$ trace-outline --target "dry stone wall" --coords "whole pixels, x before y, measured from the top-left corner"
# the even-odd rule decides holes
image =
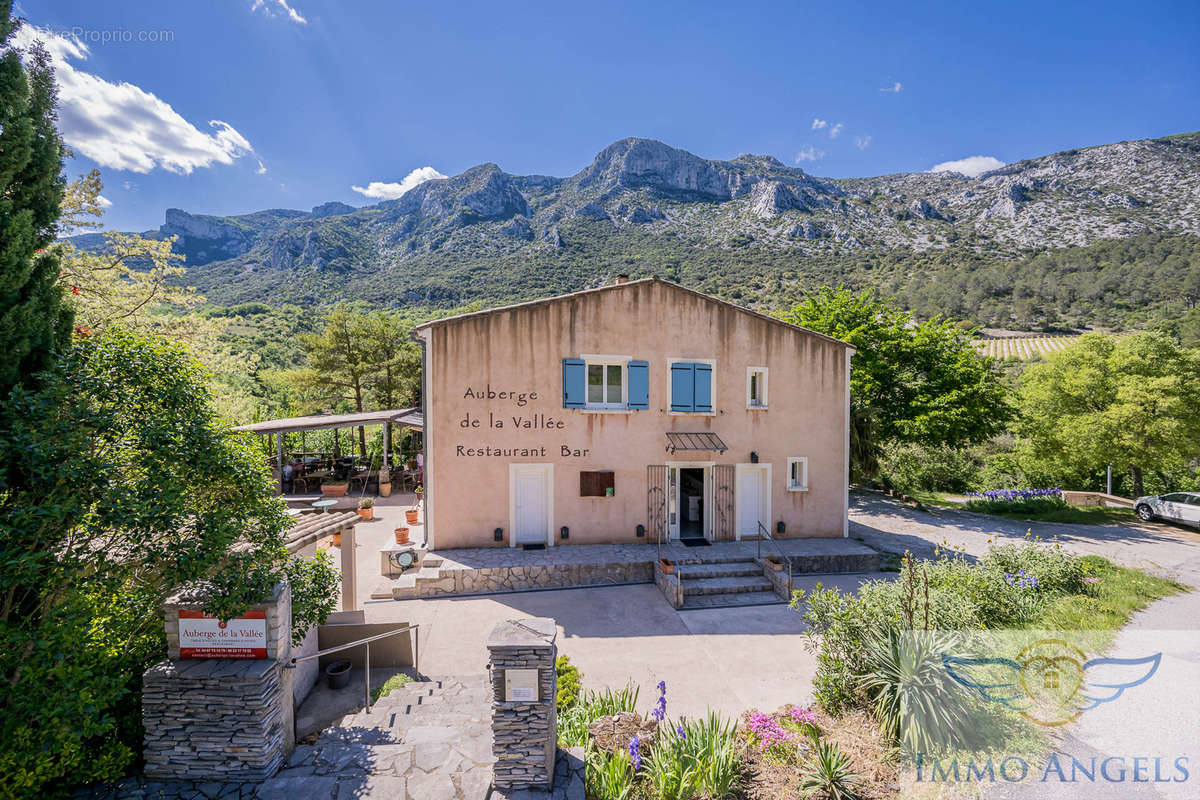
[[[494,768],[493,783],[497,790],[506,791],[527,788],[552,790],[555,777],[557,711],[556,706],[556,627],[554,621],[546,617],[506,621],[496,626],[488,640],[491,684],[493,692],[492,717]],[[506,671],[537,669],[537,701],[510,701],[506,699]]]

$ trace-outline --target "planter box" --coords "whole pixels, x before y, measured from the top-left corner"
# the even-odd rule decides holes
[[[322,495],[326,497],[335,498],[340,498],[345,496],[348,490],[348,484],[323,484],[321,487]]]
[[[772,559],[766,559],[766,565],[774,571],[781,571],[785,565],[783,563]]]
[[[659,559],[659,567],[664,574],[672,574],[675,568],[673,563],[667,559]]]

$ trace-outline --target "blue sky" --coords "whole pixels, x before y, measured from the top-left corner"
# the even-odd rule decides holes
[[[762,152],[821,176],[844,177],[927,170],[940,163],[978,156],[1008,162],[1073,147],[1200,129],[1200,4],[1194,2],[880,3],[814,2],[590,2],[564,11],[564,3],[428,3],[304,0],[226,0],[192,3],[25,2],[18,10],[53,46],[62,85],[64,136],[78,153],[68,171],[102,168],[109,227],[138,230],[158,227],[168,206],[199,213],[234,214],[275,207],[306,209],[329,199],[364,205],[400,191],[407,175],[453,174],[488,160],[511,172],[569,175],[583,168],[603,146],[625,136],[653,137],[711,159]]]

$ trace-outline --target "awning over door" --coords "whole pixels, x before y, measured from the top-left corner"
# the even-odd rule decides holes
[[[666,432],[668,441],[667,452],[674,453],[678,451],[708,451],[725,452],[728,448],[716,433],[706,432],[689,433],[685,432]]]

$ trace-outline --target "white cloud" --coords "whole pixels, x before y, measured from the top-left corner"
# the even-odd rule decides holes
[[[880,92],[899,93],[903,91],[903,86],[901,82],[895,81],[892,86],[888,87],[883,87],[879,89]]]
[[[871,135],[856,137],[855,144],[858,149],[863,150],[870,146],[872,139]]]
[[[293,8],[284,0],[254,0],[251,10],[252,12],[261,11],[265,16],[272,17],[276,16],[277,12],[283,12],[293,22],[303,25],[307,24],[307,19]]]
[[[801,149],[795,156],[795,162],[800,163],[806,161],[815,161],[821,159],[825,155],[824,151],[818,150],[811,145],[808,145]]]
[[[838,122],[830,129],[829,133],[830,139],[836,139],[841,133],[844,129],[844,123]]]
[[[443,179],[448,177],[430,166],[426,166],[412,170],[400,183],[371,181],[365,188],[355,185],[350,186],[353,190],[367,197],[372,198],[386,200],[396,199],[425,181],[437,179]]]
[[[1005,166],[1004,162],[993,157],[977,155],[958,160],[939,163],[931,168],[929,172],[956,172],[974,178],[984,173]]]
[[[819,130],[827,127],[828,123],[827,121],[818,118],[814,118],[811,128],[814,130]]]
[[[59,130],[65,142],[78,152],[103,167],[146,173],[158,167],[180,174],[189,174],[198,167],[208,167],[215,163],[232,164],[235,159],[255,154],[250,142],[226,121],[210,120],[211,133],[205,133],[177,113],[170,104],[137,86],[126,82],[114,83],[76,68],[71,61],[85,61],[91,54],[86,45],[74,38],[23,25],[14,36],[14,46],[25,48],[40,39],[51,56],[59,89]]]
[[[108,199],[102,195],[97,195],[96,200],[96,205],[103,209],[109,208],[113,205],[112,201]]]

